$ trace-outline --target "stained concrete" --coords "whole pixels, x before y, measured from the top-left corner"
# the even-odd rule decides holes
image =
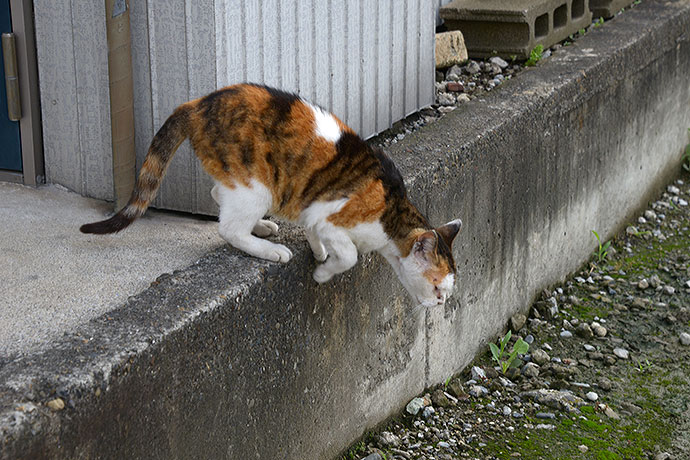
[[[279,265],[246,257],[224,247],[214,251],[189,268],[160,278],[153,286],[104,316],[87,322],[45,350],[0,365],[0,408],[1,458],[256,458],[333,459],[354,439],[402,407],[425,386],[441,381],[462,367],[503,328],[511,314],[526,307],[537,292],[583,263],[595,246],[589,230],[596,229],[605,239],[637,210],[678,170],[690,123],[690,0],[647,1],[503,86],[483,101],[472,101],[395,145],[389,150],[408,182],[411,197],[435,224],[459,216],[466,224],[455,245],[460,277],[455,294],[443,308],[421,309],[412,306],[388,266],[377,256],[363,257],[355,268],[322,287],[309,278],[315,264],[305,243],[291,232],[281,238],[296,254],[289,264]],[[44,404],[56,396],[65,399],[68,408],[53,413]]]
[[[144,290],[160,275],[188,266],[205,254],[223,244],[217,232],[215,223],[174,214],[152,211],[123,233],[103,236],[81,234],[78,229],[81,224],[101,219],[113,209],[111,204],[82,197],[59,186],[52,185],[35,188],[0,182],[0,297],[0,363],[12,355],[51,346],[51,341],[78,325],[98,317],[123,304],[128,297]]]

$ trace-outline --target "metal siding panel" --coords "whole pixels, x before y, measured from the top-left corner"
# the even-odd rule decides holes
[[[38,66],[40,70],[39,75],[46,178],[48,182],[57,183],[83,194],[85,189],[81,176],[81,157],[74,152],[80,152],[79,137],[79,121],[77,105],[75,57],[73,52],[72,21],[70,0],[34,0],[34,7]]]
[[[426,107],[434,102],[435,66],[435,35],[434,18],[437,11],[433,3],[425,0],[421,0],[418,16],[420,32],[419,43],[419,55],[420,57],[418,66],[419,72],[419,95],[418,108]],[[451,0],[443,0],[445,5]]]
[[[153,125],[151,91],[151,71],[149,41],[148,12],[148,6],[146,1],[130,2],[130,20],[132,47],[133,84],[136,164],[138,171],[141,166],[147,153],[154,130]]]
[[[314,100],[311,101],[320,106],[331,110],[331,87],[330,64],[331,59],[330,40],[330,2],[325,0],[316,0],[314,4],[314,23],[313,21],[314,45],[313,65],[314,71]]]
[[[244,8],[236,2],[232,0],[216,0],[226,5],[224,9],[226,22],[225,27],[225,34],[220,36],[217,42],[228,42],[222,47],[227,50],[227,55],[218,56],[217,59],[226,61],[226,72],[219,75],[219,87],[225,86],[245,81],[247,69],[245,55],[244,44],[246,40],[244,25]]]
[[[215,47],[213,58],[215,62],[215,69],[216,89],[225,86],[228,79],[229,55],[230,52],[228,48],[229,40],[229,33],[226,27],[230,21],[229,17],[230,13],[228,6],[225,1],[213,1],[213,22],[215,33],[214,41]]]
[[[404,117],[405,65],[404,43],[405,37],[405,8],[398,4],[392,10],[391,24],[392,34],[392,39],[389,44],[390,48],[391,64],[391,89],[392,99],[391,108],[392,120],[396,121]],[[395,0],[398,1],[404,1],[404,5],[407,5],[406,0]]]
[[[299,0],[297,4],[297,42],[295,46],[297,61],[298,93],[307,100],[312,101],[316,100],[316,92],[314,58],[314,37],[316,28],[314,24],[314,8],[312,0]]]
[[[280,44],[280,72],[281,88],[289,92],[298,93],[297,56],[300,51],[299,45],[297,41],[297,0],[282,0],[280,3],[280,18],[279,20],[281,29]]]
[[[189,99],[198,98],[215,90],[217,70],[215,64],[216,40],[214,10],[214,0],[188,0],[186,4],[186,16],[187,70],[189,85]],[[188,169],[194,175],[191,184],[191,190],[187,191],[190,196],[192,205],[191,212],[213,214],[217,212],[217,205],[210,195],[210,191],[214,184],[213,180],[204,170],[195,154],[190,150]],[[204,71],[199,71],[199,63],[205,63]]]
[[[103,3],[72,0],[72,11],[73,23],[80,26],[72,28],[76,74],[77,108],[79,112],[79,136],[81,148],[78,153],[81,157],[82,178],[84,183],[83,193],[96,198],[110,200],[114,199],[112,160],[110,105],[105,9]]]
[[[347,99],[346,106],[346,123],[356,132],[362,134],[361,94],[363,89],[361,86],[361,70],[362,64],[361,43],[362,37],[360,9],[360,0],[349,0],[347,3],[347,15],[346,19],[347,29],[346,41],[347,53],[347,59],[345,69],[347,76],[344,93]]]
[[[346,119],[347,104],[346,91],[346,70],[348,62],[346,39],[346,26],[347,2],[343,2],[339,0],[332,0],[331,8],[330,34],[332,38],[331,43],[330,76],[332,81],[331,86],[331,110],[335,115],[344,120]]]
[[[376,118],[378,103],[379,104],[377,91],[378,83],[376,62],[377,64],[377,35],[378,9],[366,1],[362,1],[360,12],[360,19],[362,22],[362,36],[361,41],[362,59],[361,76],[361,109],[362,125],[361,132],[363,137],[368,137],[372,135],[376,132]]]
[[[407,0],[406,28],[405,51],[406,60],[405,71],[405,116],[417,111],[419,98],[418,89],[418,84],[422,69],[419,65],[420,30],[417,15],[419,11],[419,4],[420,0]]]
[[[154,133],[179,103],[207,93],[218,87],[242,81],[264,82],[292,91],[334,112],[365,137],[385,129],[405,114],[431,102],[433,97],[433,30],[437,1],[411,0],[399,3],[392,0],[368,1],[250,0],[239,2],[232,0],[169,0],[131,3],[135,104],[136,148],[139,166],[142,162]],[[38,51],[43,78],[41,82],[48,177],[83,192],[94,193],[83,184],[95,183],[95,179],[81,180],[81,162],[89,159],[70,153],[79,150],[78,142],[93,142],[97,136],[109,150],[101,155],[110,163],[109,109],[92,111],[88,101],[95,99],[97,107],[102,107],[108,81],[98,81],[98,73],[76,76],[75,65],[87,66],[88,57],[83,56],[75,63],[74,52],[66,53],[64,45],[52,37],[71,36],[70,0],[62,0],[66,5],[58,9],[44,1],[36,1],[36,22],[45,26],[37,28],[37,38],[44,37]],[[214,214],[216,209],[207,192],[212,184],[185,143],[174,157],[154,206]],[[95,49],[94,33],[105,35],[104,18],[91,14],[90,36],[80,33],[78,48]],[[77,100],[77,86],[85,89],[88,99]],[[82,116],[97,121],[101,131],[82,121]],[[80,5],[75,14],[98,9]],[[103,57],[94,53],[96,69]],[[55,18],[59,11],[65,18]],[[55,78],[45,78],[54,71]]]
[[[378,5],[378,26],[376,30],[378,35],[377,43],[378,47],[377,53],[378,57],[377,76],[378,83],[377,106],[377,116],[376,131],[380,132],[390,127],[391,123],[391,46],[392,34],[391,29],[392,9],[391,4],[392,0],[379,0]]]
[[[150,42],[152,73],[152,97],[154,129],[158,130],[177,106],[189,99],[189,82],[187,76],[186,17],[185,0],[170,0],[166,2],[155,2],[155,6],[149,4],[149,25],[154,39]],[[189,169],[192,153],[186,141],[180,147],[171,161],[155,202],[154,206],[190,212],[193,208],[191,195],[193,175]]]
[[[245,52],[246,70],[245,81],[250,82],[259,83],[263,82],[263,43],[262,10],[260,1],[256,0],[247,0],[245,3],[245,10],[244,27],[245,39],[243,46]]]
[[[262,22],[263,31],[262,34],[262,42],[263,60],[261,64],[263,72],[262,82],[269,86],[281,88],[281,71],[280,67],[281,63],[280,32],[283,25],[280,20],[279,13],[280,13],[278,0],[263,0],[261,7],[263,17]]]

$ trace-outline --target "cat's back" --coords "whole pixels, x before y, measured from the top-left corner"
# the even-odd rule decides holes
[[[379,162],[365,142],[350,128],[334,115],[294,94],[265,86],[250,84],[239,84],[224,88],[191,102],[194,108],[191,116],[192,132],[190,139],[205,168],[213,178],[229,187],[240,185],[249,186],[254,179],[270,190],[274,198],[274,213],[296,220],[304,208],[315,201],[330,200],[350,194],[372,180],[376,175]]]

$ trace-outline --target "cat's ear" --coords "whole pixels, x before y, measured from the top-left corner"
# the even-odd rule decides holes
[[[437,234],[433,231],[426,231],[418,236],[416,239],[412,249],[416,257],[428,262],[432,260],[432,256],[436,249],[437,243]]]
[[[437,228],[436,231],[450,249],[452,246],[452,244],[456,236],[460,230],[462,226],[462,222],[460,219],[456,219],[442,226]]]

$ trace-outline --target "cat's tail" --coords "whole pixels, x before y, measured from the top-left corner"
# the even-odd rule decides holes
[[[84,233],[99,234],[105,234],[118,232],[126,228],[136,219],[145,213],[147,208],[156,195],[167,168],[175,152],[179,146],[189,135],[189,118],[191,110],[188,104],[183,104],[170,116],[156,134],[153,139],[144,162],[139,173],[138,179],[128,204],[112,217],[106,220],[82,225],[79,230]]]

